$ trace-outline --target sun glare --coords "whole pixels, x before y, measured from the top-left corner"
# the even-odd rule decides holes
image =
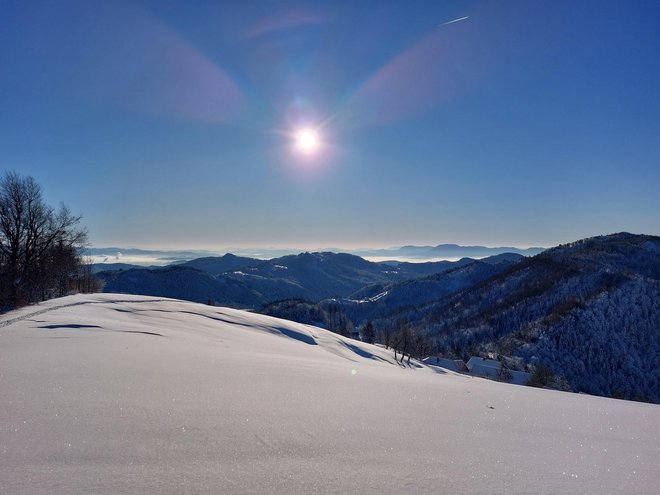
[[[319,138],[317,134],[314,130],[308,129],[301,129],[295,134],[296,145],[299,150],[308,153],[312,153],[318,148],[319,144]]]

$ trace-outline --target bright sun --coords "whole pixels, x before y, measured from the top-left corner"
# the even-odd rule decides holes
[[[317,134],[314,130],[310,129],[302,129],[297,131],[295,135],[296,145],[299,150],[308,153],[312,153],[318,148],[319,144],[319,138]]]

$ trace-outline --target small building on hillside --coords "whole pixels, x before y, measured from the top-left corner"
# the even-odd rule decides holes
[[[497,360],[484,358],[476,356],[471,356],[466,365],[467,368],[472,375],[496,378],[496,372],[499,371],[501,367],[501,363]]]
[[[464,361],[460,360],[454,360],[440,357],[436,356],[430,356],[424,359],[423,358],[423,363],[428,365],[435,366],[452,371],[458,373],[467,373],[468,369]]]
[[[502,381],[519,385],[525,385],[531,377],[530,373],[512,370],[507,369],[501,362],[495,360],[472,356],[466,365],[471,375]]]

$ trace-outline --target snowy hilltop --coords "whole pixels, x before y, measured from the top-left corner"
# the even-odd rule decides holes
[[[0,492],[16,494],[159,493],[293,494],[330,493],[544,493],[653,494],[659,485],[660,410],[659,406],[496,383],[449,372],[441,373],[413,361],[410,367],[398,366],[389,351],[317,328],[243,311],[155,297],[101,294],[71,296],[9,312],[0,318]]]

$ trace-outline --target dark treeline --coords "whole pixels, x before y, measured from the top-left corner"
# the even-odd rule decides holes
[[[0,310],[12,309],[25,304],[65,295],[72,291],[89,292],[100,290],[99,283],[91,274],[91,265],[83,263],[82,251],[87,241],[86,230],[80,226],[80,216],[74,216],[64,204],[56,209],[45,203],[40,185],[31,177],[22,177],[14,172],[6,172],[0,179]]]
[[[335,333],[348,337],[358,337],[369,344],[378,343],[394,351],[396,359],[403,365],[410,365],[410,359],[422,359],[428,356],[434,349],[432,340],[422,332],[415,329],[403,318],[389,319],[382,319],[376,322],[368,320],[361,325],[356,326],[348,317],[342,305],[335,302],[323,304],[297,299],[278,301],[262,306],[260,313],[312,325],[321,326]]]

